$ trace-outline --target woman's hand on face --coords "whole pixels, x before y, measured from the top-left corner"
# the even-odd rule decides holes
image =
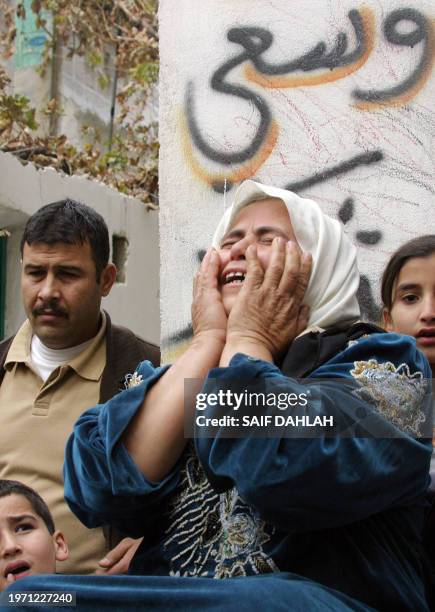
[[[276,359],[293,340],[300,333],[307,327],[309,311],[302,303],[311,272],[312,259],[310,254],[300,252],[296,244],[290,241],[286,243],[284,239],[276,237],[273,242],[269,266],[265,272],[262,268],[254,245],[250,245],[246,252],[247,272],[245,280],[228,318],[227,337],[227,345],[240,343],[245,347],[250,344],[259,347],[261,351],[270,353],[272,360]]]
[[[219,287],[219,282],[218,278],[220,267],[220,259],[216,250],[210,247],[203,259],[200,267],[194,279],[193,288],[193,298],[191,311],[192,315],[192,322],[194,338],[198,339],[203,337],[217,339],[223,343],[225,343],[227,325],[227,316],[225,312]]]

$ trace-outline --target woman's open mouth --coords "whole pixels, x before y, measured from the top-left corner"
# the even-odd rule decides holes
[[[223,280],[222,285],[241,285],[245,279],[245,273],[241,272],[230,272],[224,276]]]

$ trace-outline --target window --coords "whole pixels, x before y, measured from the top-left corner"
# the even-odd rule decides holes
[[[126,283],[126,271],[128,255],[128,241],[126,237],[113,234],[112,239],[112,260],[115,265],[117,269],[117,273],[116,280],[117,283]]]

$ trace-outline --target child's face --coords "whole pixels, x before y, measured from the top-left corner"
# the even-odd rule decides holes
[[[390,312],[384,312],[385,321],[387,330],[416,337],[418,348],[426,355],[433,369],[435,368],[435,253],[427,257],[418,257],[408,260],[402,268],[394,285],[392,307]]]
[[[68,556],[68,551],[63,535],[58,531],[51,535],[41,517],[37,515],[26,498],[18,494],[11,494],[0,498],[0,591],[4,590],[11,583],[26,576],[44,573],[54,573],[56,569],[56,561],[65,560]]]

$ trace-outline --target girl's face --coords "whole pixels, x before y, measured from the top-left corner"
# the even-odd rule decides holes
[[[384,310],[384,317],[387,330],[412,336],[416,338],[418,348],[425,354],[434,370],[435,366],[435,253],[427,257],[417,257],[409,259],[401,269],[393,288],[392,305],[390,312]]]

